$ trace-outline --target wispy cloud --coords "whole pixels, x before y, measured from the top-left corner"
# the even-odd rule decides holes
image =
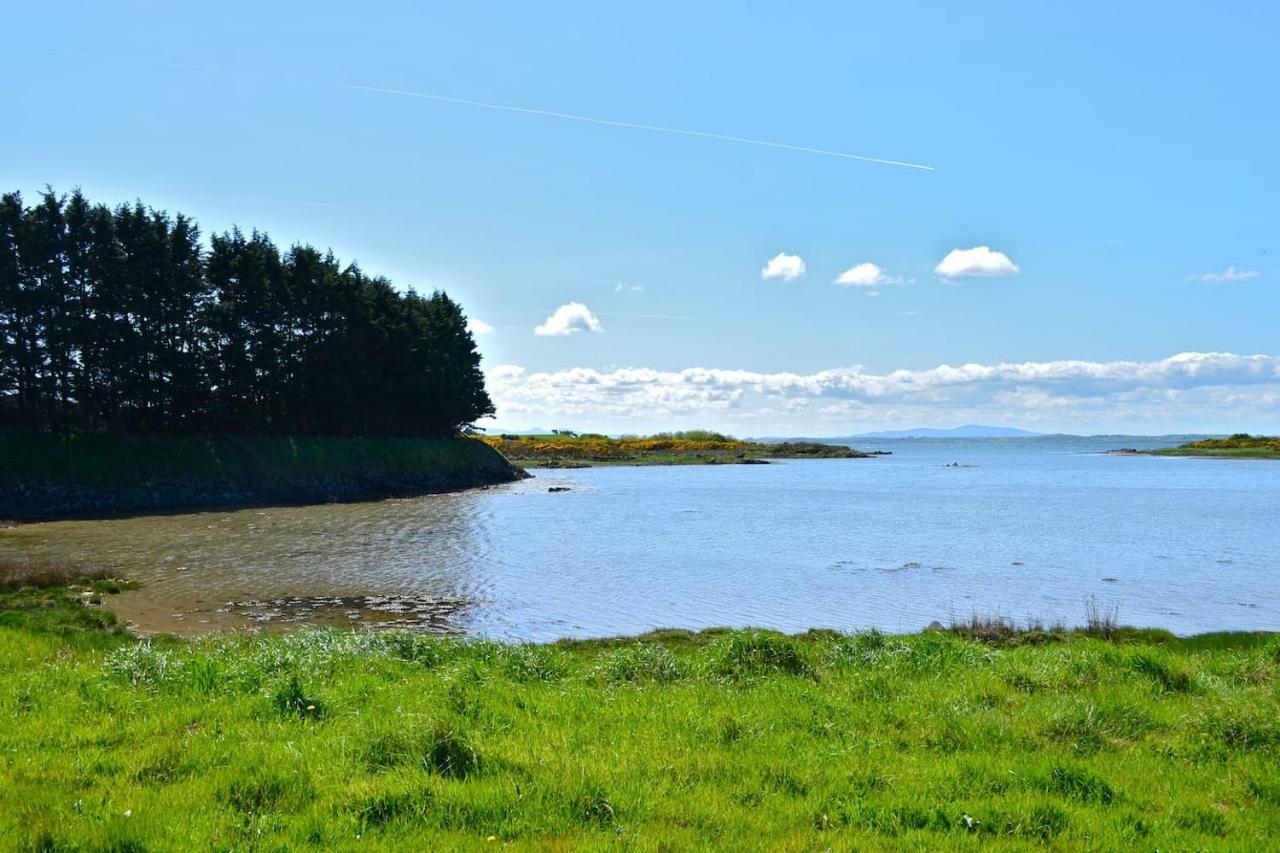
[[[934,167],[930,165],[799,145],[705,131],[646,124],[514,105],[494,103],[416,91],[360,85],[347,85],[347,89],[423,99],[499,111],[541,116],[618,128],[686,136],[786,150],[823,156],[933,172]]]
[[[1239,269],[1233,265],[1229,265],[1221,273],[1210,272],[1199,275],[1198,280],[1203,283],[1220,284],[1243,282],[1258,277],[1261,273],[1257,270],[1247,270]]]
[[[585,304],[578,302],[571,302],[557,308],[543,323],[534,329],[535,334],[541,336],[565,336],[585,331],[601,334],[604,330],[596,315],[591,312]]]
[[[762,278],[766,280],[780,279],[786,281],[794,280],[805,274],[806,268],[804,260],[798,255],[781,252],[768,261],[761,272]]]
[[[820,156],[923,171],[934,171],[935,167],[927,164],[749,137],[692,129],[640,123],[531,107],[482,101],[426,92],[355,84],[341,87],[350,90],[413,98],[497,111],[545,117],[609,127],[691,137],[784,150]],[[227,69],[182,62],[174,62],[135,57],[103,57],[83,52],[59,50],[58,54],[99,61],[140,63],[171,68],[221,74],[230,73]]]
[[[350,90],[414,98],[490,110],[545,117],[609,127],[691,137],[784,150],[827,157],[923,171],[934,171],[935,167],[926,164],[749,137],[692,129],[649,124],[508,104],[502,104],[433,93],[384,87],[351,84],[341,87]],[[228,73],[226,69],[195,64],[130,57],[102,57],[79,51],[58,51],[63,55],[105,61],[127,61],[180,69],[217,73]]]
[[[468,320],[467,328],[474,336],[487,335],[494,333],[496,327],[478,319],[472,318]]]

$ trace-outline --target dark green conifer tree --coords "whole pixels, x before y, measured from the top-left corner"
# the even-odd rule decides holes
[[[206,251],[194,221],[133,204],[112,209],[92,205],[77,191],[66,199],[47,190],[30,209],[16,193],[0,197],[0,424],[70,431],[447,435],[492,412],[475,347],[460,307],[440,291],[427,297],[397,291],[387,279],[366,276],[355,264],[342,268],[332,254],[299,244],[283,254],[263,232],[212,234]]]

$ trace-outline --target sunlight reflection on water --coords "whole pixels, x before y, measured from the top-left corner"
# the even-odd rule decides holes
[[[1122,621],[1188,633],[1211,629],[1280,629],[1279,560],[1280,462],[1108,456],[1077,452],[1078,446],[1040,442],[867,442],[895,453],[878,459],[786,461],[774,465],[587,469],[537,472],[537,479],[483,491],[363,504],[261,509],[35,525],[0,532],[0,549],[110,565],[144,586],[119,598],[117,610],[147,629],[194,631],[220,627],[367,623],[529,640],[636,633],[660,626],[760,625],[792,631],[810,628],[911,630],[975,612],[1079,623],[1088,596],[1119,604]]]

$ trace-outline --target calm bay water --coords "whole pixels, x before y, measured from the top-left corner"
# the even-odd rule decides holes
[[[250,510],[27,526],[0,532],[0,550],[109,564],[144,584],[112,604],[144,628],[185,631],[304,622],[376,622],[521,640],[639,633],[656,627],[765,626],[794,632],[812,627],[909,631],[974,612],[1080,623],[1088,597],[1119,606],[1120,621],[1187,633],[1225,629],[1280,629],[1280,462],[1107,456],[1097,450],[1151,443],[1105,440],[867,441],[861,447],[894,451],[876,459],[783,461],[767,466],[604,468],[538,472],[534,480],[483,491],[368,504]]]

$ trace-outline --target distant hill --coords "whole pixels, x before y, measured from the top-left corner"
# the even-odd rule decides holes
[[[499,435],[547,435],[551,434],[551,430],[546,428],[538,427],[522,430],[507,429],[499,427],[485,427],[485,434],[496,436]]]
[[[1044,434],[1015,428],[970,424],[948,429],[923,428],[869,432],[856,435],[852,438],[989,438],[1032,437]]]

